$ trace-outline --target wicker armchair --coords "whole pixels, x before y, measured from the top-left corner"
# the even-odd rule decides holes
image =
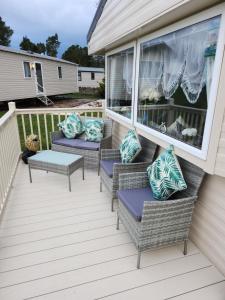
[[[138,250],[137,268],[140,268],[141,252],[144,250],[180,242],[184,242],[184,255],[187,255],[187,242],[192,219],[192,214],[195,202],[197,198],[198,192],[204,176],[204,172],[199,168],[181,158],[180,161],[181,168],[188,187],[186,190],[175,193],[168,201],[145,201],[144,197],[148,194],[142,194],[146,187],[149,189],[149,198],[151,191],[146,172],[123,174],[119,175],[119,190],[118,194],[119,202],[119,206],[117,214],[117,229],[119,229],[119,222],[121,221],[126,228],[135,244]],[[132,207],[129,206],[129,199],[127,204],[120,195],[120,192],[125,193],[129,192],[128,198],[133,197],[134,202],[131,205],[136,201],[136,205],[142,199],[142,204],[140,208],[141,217],[137,220],[132,213]]]
[[[108,149],[112,148],[112,120],[108,119],[104,119],[104,133],[103,138],[100,143],[90,142],[86,142],[83,135],[77,139],[70,140],[65,138],[65,137],[61,131],[53,132],[51,134],[52,150],[62,152],[77,154],[84,156],[84,162],[85,168],[91,168],[98,169],[98,173],[99,175],[100,158],[100,154],[102,149]],[[76,145],[75,143],[80,143],[80,145]],[[82,119],[85,117],[81,117]],[[74,145],[72,144],[74,141]]]
[[[136,172],[140,172],[145,171],[147,167],[153,160],[157,149],[157,145],[143,138],[139,138],[142,145],[143,149],[133,163],[129,163],[125,164],[121,162],[120,149],[106,149],[101,151],[100,172],[100,191],[102,191],[102,183],[107,189],[111,195],[111,209],[113,212],[114,199],[117,199],[117,191],[119,187],[119,174],[126,173]],[[108,170],[103,166],[108,164],[109,167]]]

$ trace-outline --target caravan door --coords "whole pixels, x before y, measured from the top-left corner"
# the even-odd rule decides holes
[[[35,63],[35,67],[36,81],[36,86],[37,94],[43,94],[44,92],[43,80],[42,71],[42,67],[41,63]]]

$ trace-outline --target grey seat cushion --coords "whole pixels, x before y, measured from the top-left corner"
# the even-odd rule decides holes
[[[100,147],[100,143],[86,141],[82,139],[75,139],[61,138],[59,139],[54,141],[54,144],[64,146],[76,148],[87,150],[89,150],[98,151]]]
[[[111,178],[113,177],[113,166],[115,163],[119,163],[121,161],[117,160],[101,160],[100,163],[101,168],[104,170],[107,175]]]
[[[120,200],[130,213],[135,219],[135,220],[140,222],[142,218],[143,207],[145,201],[157,201],[153,198],[153,194],[152,191],[150,187],[146,187],[148,188],[135,189],[123,190],[119,190],[117,193],[119,201]]]

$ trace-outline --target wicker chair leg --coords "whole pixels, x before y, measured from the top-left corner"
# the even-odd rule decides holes
[[[102,181],[100,181],[100,192],[102,192]]]
[[[111,203],[111,210],[113,213],[114,209],[114,198],[112,196]]]
[[[117,224],[116,229],[119,230],[119,214],[117,212]]]
[[[138,249],[137,263],[137,269],[140,269],[141,253],[141,251],[142,250]]]
[[[186,255],[187,255],[187,242],[189,241],[185,240],[184,243],[184,249],[183,254]]]

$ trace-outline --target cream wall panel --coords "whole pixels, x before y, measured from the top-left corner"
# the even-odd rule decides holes
[[[193,222],[190,233],[190,238],[200,249],[216,266],[225,275],[225,203],[225,178],[215,175],[207,175],[202,185],[194,211]],[[128,128],[114,121],[113,128],[113,147],[117,149]],[[161,149],[158,151],[162,151],[162,147]]]
[[[36,97],[36,92],[34,76],[31,78],[24,78],[23,65],[23,61],[28,61],[32,62],[33,61],[30,57],[21,55],[16,55],[11,53],[5,52],[0,52],[0,101],[19,99],[31,97]]]
[[[36,62],[34,61],[42,63],[42,68],[44,84],[45,91],[47,95],[51,95],[67,93],[73,92],[78,90],[77,83],[77,67],[73,65],[51,61],[49,60],[26,56],[24,55],[19,55],[12,53],[8,52],[0,51],[0,101],[4,101],[36,97],[36,84],[34,71],[32,69],[32,78],[24,78],[23,61]],[[62,66],[62,70],[63,78],[58,80],[58,66]]]
[[[78,81],[78,87],[86,87],[97,88],[99,86],[99,82],[101,82],[102,81],[104,77],[104,73],[95,73],[95,78],[93,81],[91,78],[91,72],[81,72],[81,81]]]
[[[92,35],[89,45],[89,53],[92,54],[100,51],[104,52],[105,50],[119,45],[132,39],[151,31],[153,31],[163,26],[181,19],[195,12],[222,1],[212,0],[200,0],[196,1],[192,0],[141,0],[137,1],[133,0],[125,0],[121,1],[117,0],[108,0],[102,14]]]

